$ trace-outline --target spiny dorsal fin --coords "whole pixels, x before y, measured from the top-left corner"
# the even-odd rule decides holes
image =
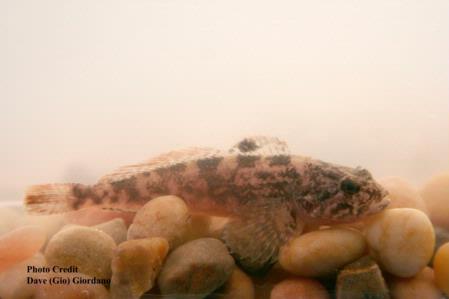
[[[180,150],[176,150],[166,153],[160,155],[141,163],[121,167],[113,172],[100,178],[99,183],[109,183],[126,179],[140,173],[149,172],[161,168],[170,166],[181,163],[185,163],[199,159],[220,156],[224,154],[217,149],[209,148],[192,147]]]
[[[243,139],[233,146],[228,152],[232,154],[245,155],[264,155],[268,156],[285,155],[289,155],[289,151],[287,143],[275,137],[259,136],[251,136]]]
[[[223,239],[233,255],[242,268],[249,272],[259,272],[264,270],[277,261],[279,247],[287,241],[292,235],[301,233],[304,224],[298,219],[296,215],[291,213],[293,210],[279,199],[265,199],[256,204],[252,204],[239,211],[239,216],[228,223],[223,232]]]

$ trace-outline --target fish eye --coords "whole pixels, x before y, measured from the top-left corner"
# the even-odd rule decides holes
[[[345,179],[341,182],[340,187],[340,189],[345,193],[350,195],[355,194],[360,191],[360,186],[355,182],[349,179]]]

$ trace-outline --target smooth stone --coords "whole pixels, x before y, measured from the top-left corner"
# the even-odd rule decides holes
[[[46,266],[46,262],[42,253],[38,252],[36,255],[12,266],[6,270],[0,273],[0,298],[5,299],[28,299],[33,298],[37,290],[42,285],[29,284],[26,277],[30,277],[34,279],[43,279],[47,278],[47,273],[32,273],[27,272],[28,266],[33,266],[37,268],[41,268]]]
[[[293,239],[286,245],[280,248],[279,261],[280,265],[286,270],[296,275],[308,277],[317,277],[330,274],[339,268],[363,255],[366,247],[365,241],[361,233],[355,230],[343,229],[326,229],[310,232]]]
[[[93,226],[92,227],[99,230],[104,232],[113,238],[115,242],[117,245],[123,242],[127,239],[127,228],[125,223],[123,219],[121,218],[116,218],[106,222]]]
[[[411,278],[402,278],[392,277],[389,283],[391,294],[393,299],[408,299],[413,298],[438,299],[442,299],[442,293],[437,287],[434,280],[434,272],[432,268],[426,267],[420,272],[415,276]]]
[[[327,291],[320,282],[313,279],[301,278],[291,278],[283,281],[274,286],[273,290],[272,288],[270,299],[331,299]]]
[[[164,261],[169,249],[168,242],[162,238],[150,238],[148,239],[143,239],[129,240],[122,243],[114,250],[114,254],[111,265],[112,269],[111,290],[111,299],[119,299],[123,298],[132,299],[138,299],[143,294],[154,286],[154,283]]]
[[[33,299],[53,299],[57,298],[72,299],[109,299],[109,294],[105,286],[102,284],[87,282],[87,279],[93,279],[89,276],[81,273],[58,273],[58,276],[52,275],[54,277],[59,277],[63,279],[70,280],[70,284],[47,284],[42,287],[37,289]],[[82,283],[74,283],[74,279],[81,282]]]
[[[218,289],[215,293],[207,297],[209,299],[232,299],[236,298],[243,299],[255,299],[255,292],[254,285],[251,278],[244,272],[237,267],[235,267],[230,277],[223,286]]]
[[[271,292],[274,286],[283,281],[287,279],[296,278],[295,276],[283,269],[281,265],[277,262],[267,272],[262,275],[251,276],[255,286],[255,298],[260,299],[269,299],[271,295]]]
[[[379,267],[372,258],[368,256],[364,256],[358,260],[344,267],[338,274],[336,286],[336,299],[363,299],[367,298],[374,299],[389,299],[390,297],[388,289]]]
[[[404,208],[386,210],[375,217],[366,227],[365,233],[371,254],[383,269],[392,274],[401,277],[410,277],[415,275],[423,269],[429,262],[433,254],[435,239],[434,231],[432,224],[426,214],[416,209]]]
[[[427,214],[428,212],[426,205],[419,193],[410,183],[403,179],[399,177],[386,177],[378,180],[379,183],[388,191],[389,195],[388,195],[391,201],[387,209],[398,208],[412,208],[420,210]]]
[[[0,237],[0,273],[13,265],[29,258],[36,254],[42,247],[45,243],[47,239],[47,234],[41,227],[35,226],[23,226],[25,227],[18,228],[5,234]]]
[[[191,298],[203,298],[224,284],[230,277],[234,269],[234,261],[223,242],[219,240],[211,238],[202,238],[184,244],[175,249],[168,257],[158,278],[158,285],[162,294],[166,295],[177,296],[187,295]]]
[[[47,241],[51,239],[52,236],[56,233],[66,224],[64,215],[60,214],[56,214],[52,215],[25,215],[17,220],[16,225],[18,227],[31,225],[40,227],[46,232],[47,236]],[[47,245],[44,245],[44,249],[45,247]]]
[[[47,260],[50,265],[57,265],[62,267],[77,266],[80,273],[101,279],[109,279],[111,276],[111,269],[110,267],[114,249],[116,245],[112,237],[103,232],[93,228],[78,226],[72,226],[62,230],[55,234],[46,247],[45,254]]]
[[[445,172],[447,173],[442,173],[431,178],[424,186],[421,191],[421,195],[423,199],[427,206],[429,212],[430,218],[434,225],[439,226],[448,230],[449,230],[449,172]]]
[[[79,210],[69,212],[65,213],[65,219],[67,223],[75,224],[85,226],[91,226],[103,223],[112,220],[116,218],[122,218],[127,226],[129,226],[135,216],[135,212],[115,211],[102,209],[98,207],[90,207]]]
[[[188,237],[190,221],[190,215],[187,206],[183,200],[178,197],[169,195],[158,197],[151,200],[138,210],[131,225],[128,230],[127,240],[144,238],[159,237],[167,239],[171,249],[173,249],[185,242]]]
[[[434,266],[434,272],[436,285],[449,297],[449,242],[440,247],[435,255],[433,266]]]

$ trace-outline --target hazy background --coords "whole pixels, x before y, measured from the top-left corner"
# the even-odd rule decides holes
[[[351,166],[364,165],[377,176],[394,175],[402,176],[418,186],[435,173],[449,168],[449,0],[307,1],[221,1],[211,0],[77,1],[43,0],[38,1],[0,0],[0,201],[21,200],[26,185],[51,182],[94,182],[99,176],[121,165],[140,161],[162,152],[186,146],[210,146],[227,148],[247,134],[275,135],[289,142],[292,151]]]

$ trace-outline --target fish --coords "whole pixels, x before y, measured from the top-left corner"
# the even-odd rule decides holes
[[[388,192],[375,181],[369,171],[360,167],[353,168],[326,162],[306,156],[290,154],[287,143],[275,137],[251,136],[242,139],[226,151],[209,148],[191,148],[173,151],[140,163],[126,166],[104,176],[95,185],[72,184],[48,184],[31,186],[25,193],[25,205],[30,213],[46,214],[63,213],[92,206],[121,211],[136,211],[153,198],[165,195],[176,195],[184,200],[192,214],[229,217],[229,221],[224,228],[222,238],[233,255],[246,270],[254,272],[276,262],[279,248],[295,235],[301,234],[306,225],[329,225],[356,221],[384,210],[389,205]]]

